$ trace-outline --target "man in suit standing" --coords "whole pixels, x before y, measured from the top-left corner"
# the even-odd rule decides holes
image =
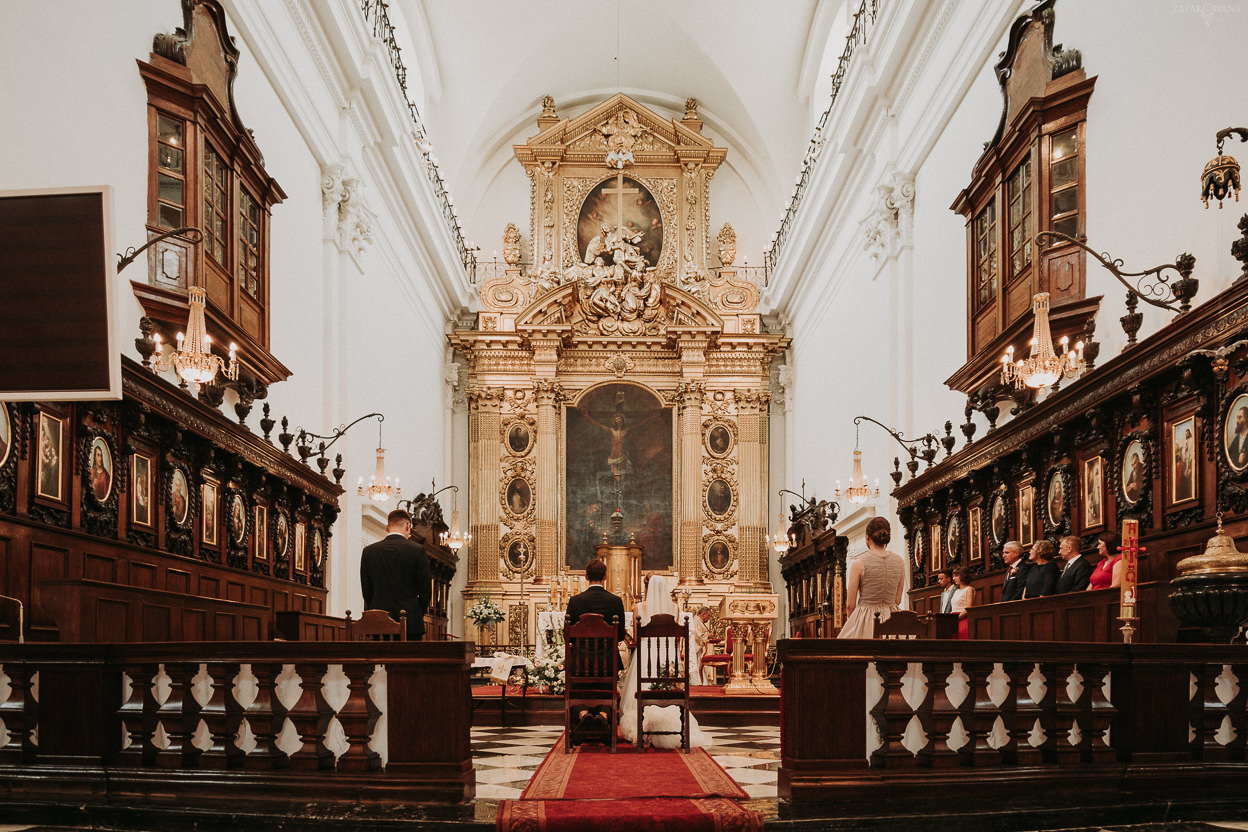
[[[1004,602],[1022,599],[1027,568],[1022,559],[1022,553],[1021,546],[1018,541],[1010,540],[1003,545],[1003,556],[1008,570],[1004,581],[1000,601]]]
[[[607,590],[604,585],[607,574],[607,565],[599,558],[593,558],[586,564],[586,579],[589,585],[585,591],[571,597],[567,604],[566,615],[570,624],[574,624],[586,613],[601,614],[606,622],[616,621],[617,633],[617,642],[626,640],[623,600],[619,596]],[[610,724],[607,714],[599,708],[581,708],[575,715],[578,730],[595,729],[606,731]]]
[[[1085,590],[1088,586],[1093,567],[1082,556],[1080,549],[1080,538],[1068,535],[1061,540],[1059,548],[1059,556],[1066,562],[1059,579],[1057,594]]]
[[[939,613],[952,614],[952,599],[956,588],[952,585],[951,571],[947,569],[942,569],[937,572],[937,577],[941,592],[939,604]]]
[[[383,609],[397,622],[401,611],[406,611],[408,640],[420,640],[424,633],[424,614],[431,596],[431,580],[429,559],[422,546],[410,540],[411,518],[405,511],[397,509],[387,516],[387,537],[364,548],[361,560],[361,580],[365,609]]]

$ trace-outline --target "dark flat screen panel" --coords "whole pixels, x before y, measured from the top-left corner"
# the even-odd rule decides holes
[[[115,268],[108,252],[111,194],[108,189],[80,189],[73,192],[0,193],[0,399],[49,399],[120,398],[120,355],[115,346],[112,317]]]

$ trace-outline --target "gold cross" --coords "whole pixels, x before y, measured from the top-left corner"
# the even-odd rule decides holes
[[[609,195],[613,194],[617,195],[617,206],[616,227],[617,233],[624,227],[624,198],[625,194],[640,194],[639,188],[625,188],[623,175],[622,172],[616,174],[616,186],[613,188],[604,188],[601,192],[605,195]]]

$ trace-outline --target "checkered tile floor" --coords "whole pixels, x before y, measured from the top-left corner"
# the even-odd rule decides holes
[[[476,790],[478,803],[518,798],[539,765],[562,732],[560,726],[524,726],[511,728],[481,727],[472,729],[472,746],[477,785]],[[749,726],[703,728],[714,740],[708,752],[753,799],[774,799],[777,794],[777,772],[780,762],[780,739],[778,727]]]

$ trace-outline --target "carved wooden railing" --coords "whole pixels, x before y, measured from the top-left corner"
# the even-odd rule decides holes
[[[158,803],[175,788],[182,806],[208,808],[244,806],[254,800],[262,812],[317,803],[463,802],[475,796],[470,745],[469,673],[474,645],[445,643],[357,642],[338,644],[244,643],[174,643],[131,645],[2,645],[0,654],[0,776],[9,786],[6,799],[38,801],[87,798],[88,803],[131,806]],[[215,775],[188,777],[188,772],[207,772]]]
[[[914,801],[930,808],[932,777],[938,777],[942,788],[974,784],[976,799],[997,788],[1011,800],[1066,806],[1198,801],[1211,781],[1248,783],[1245,738],[1248,727],[1248,651],[1241,646],[1060,644],[1020,642],[809,640],[782,640],[783,679],[781,796],[798,803],[858,800]]]

